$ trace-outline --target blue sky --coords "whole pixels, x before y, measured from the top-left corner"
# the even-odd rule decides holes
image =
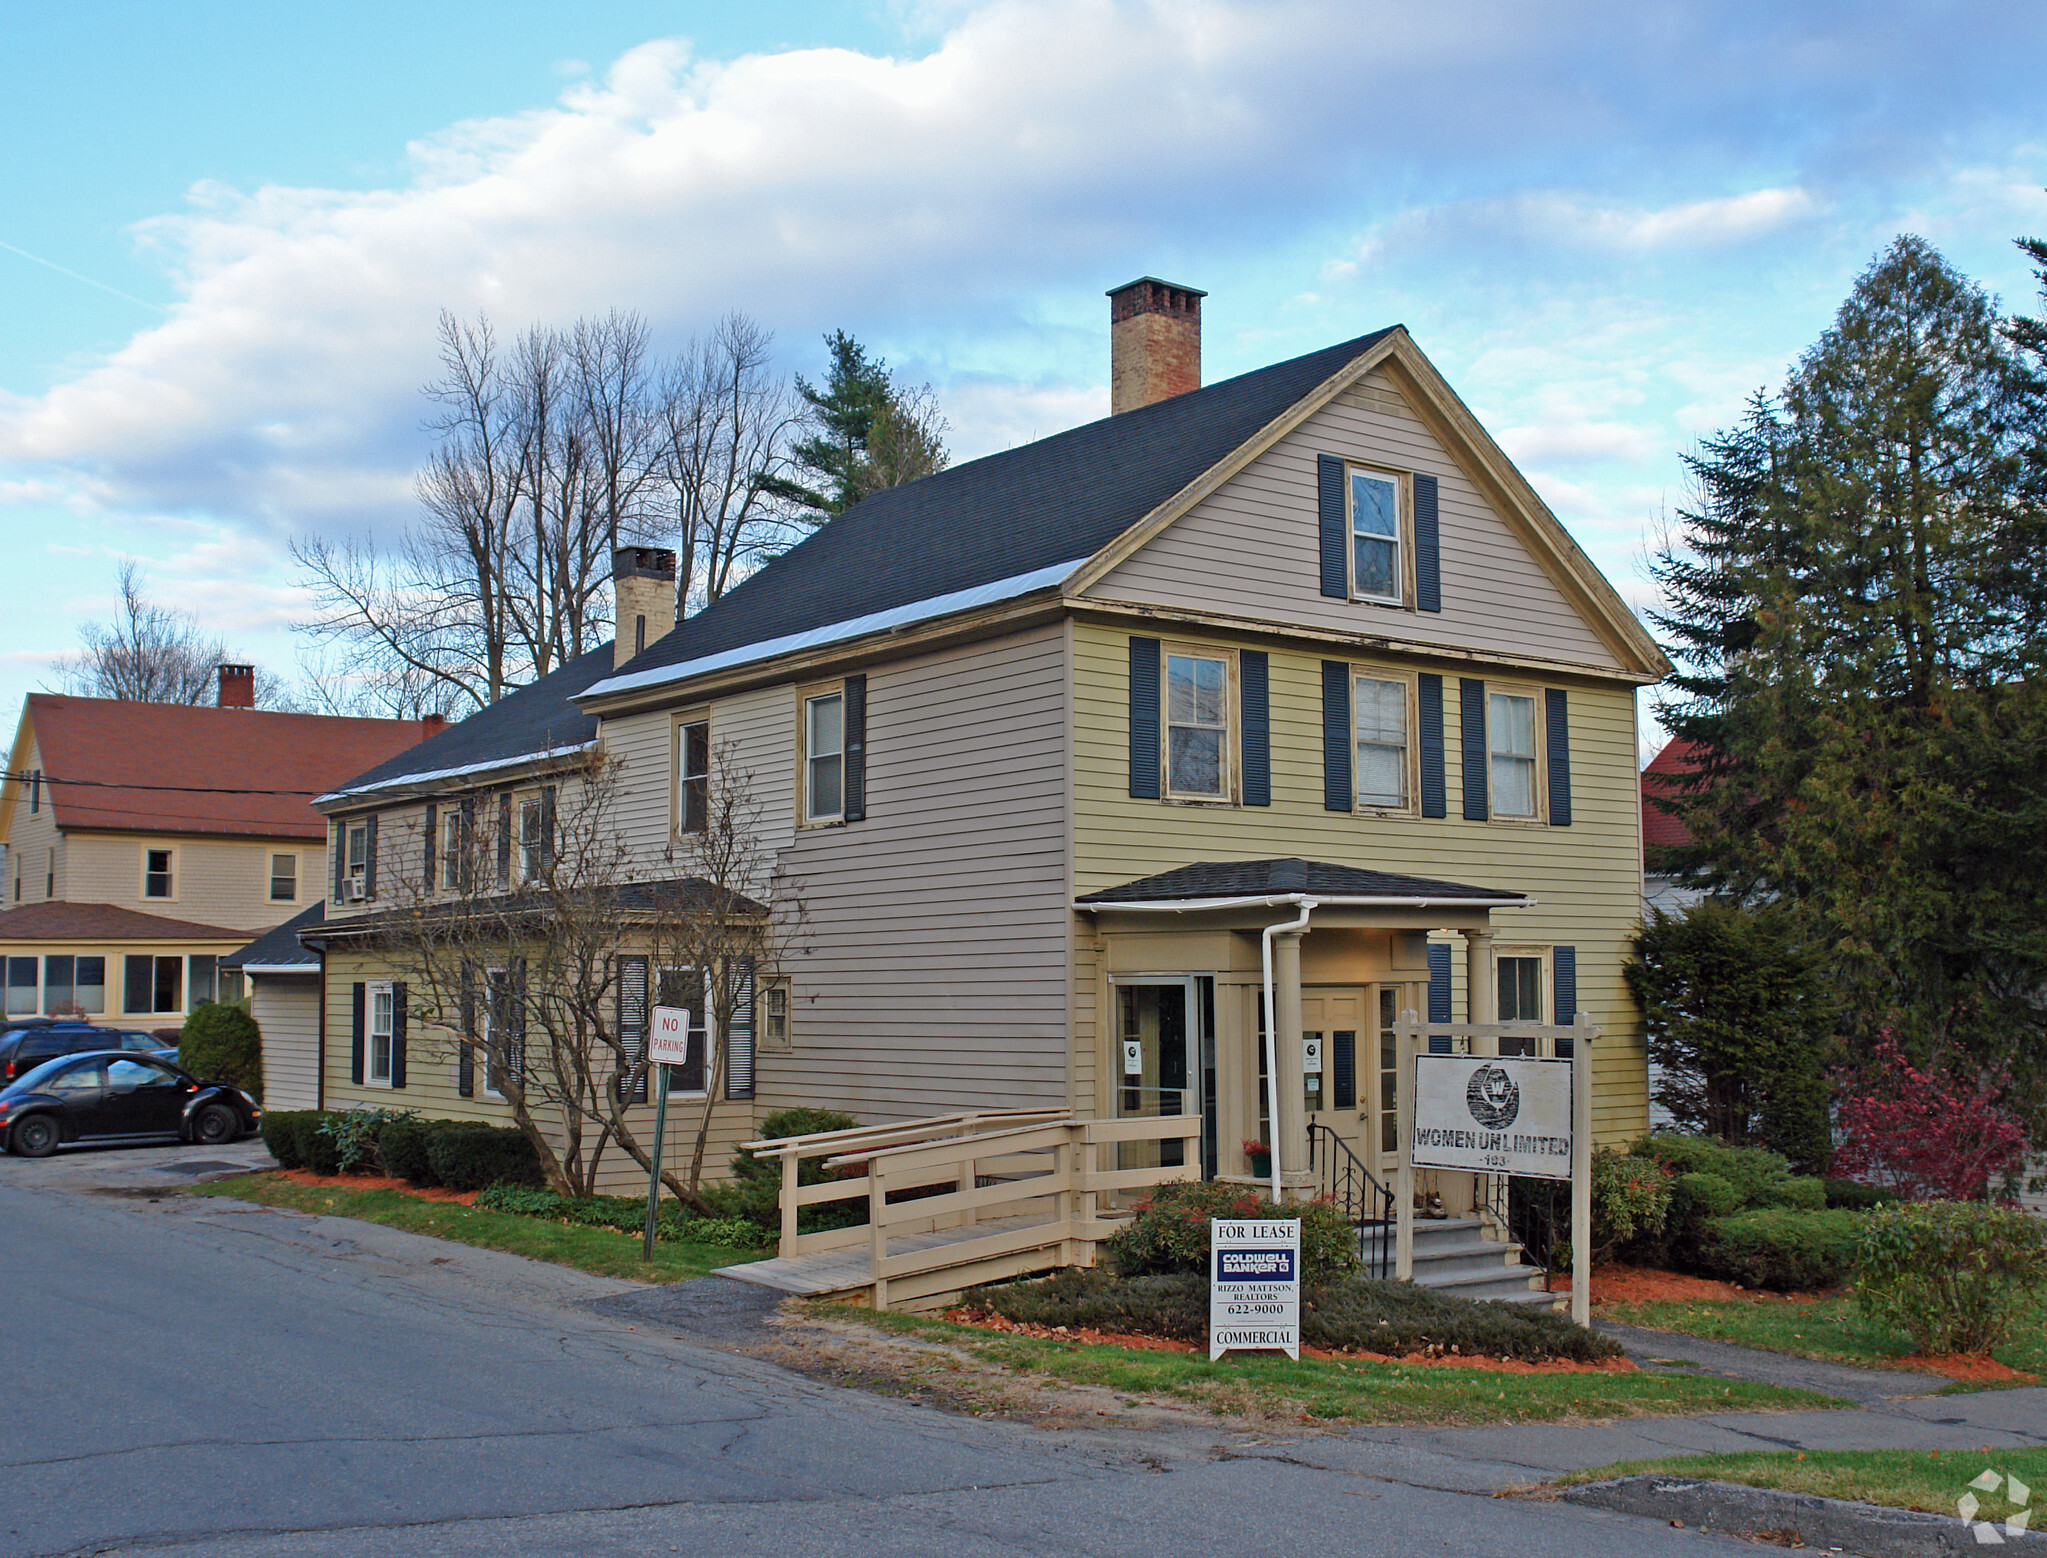
[[[786,4],[106,4],[0,4],[0,521],[11,607],[0,619],[0,699],[12,705],[108,606],[118,558],[141,558],[150,586],[279,674],[294,673],[300,600],[285,548],[296,534],[397,531],[407,520],[437,310],[486,311],[504,328],[632,307],[672,346],[735,306],[773,328],[790,365],[815,373],[820,332],[843,325],[937,392],[964,458],[1106,412],[1106,287],[1145,271],[1208,289],[1206,374],[1219,377],[1401,320],[1626,595],[1647,599],[1639,561],[1683,488],[1679,456],[1810,345],[1871,255],[1899,231],[1918,231],[2017,309],[2039,307],[2013,236],[2047,230],[2047,102],[2038,90],[2047,8],[2034,3],[1470,3],[1426,8],[1368,0]]]

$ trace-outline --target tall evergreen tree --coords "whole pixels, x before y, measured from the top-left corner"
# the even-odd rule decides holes
[[[2041,578],[2043,417],[2041,390],[1988,298],[1920,239],[1903,237],[1877,258],[1775,402],[1758,397],[1739,426],[1706,442],[1690,463],[1699,499],[1653,567],[1668,604],[1655,618],[1681,668],[1660,713],[1674,733],[1700,743],[1705,758],[1678,804],[1694,840],[1677,865],[1735,897],[1767,897],[1784,906],[1794,939],[1821,958],[1852,1041],[1894,1026],[1915,1053],[2017,1059],[2040,1084],[2036,1117],[2047,1115],[2047,873],[2047,667],[2047,579]]]
[[[797,389],[808,405],[812,431],[792,451],[807,480],[783,483],[784,495],[801,505],[808,523],[821,524],[872,493],[943,470],[948,458],[943,441],[947,427],[928,386],[912,389],[897,385],[882,358],[871,358],[861,344],[841,328],[824,337],[829,360],[822,389],[798,376]]]

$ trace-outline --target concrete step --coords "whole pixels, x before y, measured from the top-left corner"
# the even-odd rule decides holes
[[[1514,1267],[1487,1273],[1462,1275],[1420,1284],[1445,1295],[1484,1301],[1526,1302],[1553,1297],[1535,1291],[1530,1283],[1539,1283],[1540,1274],[1530,1268]]]

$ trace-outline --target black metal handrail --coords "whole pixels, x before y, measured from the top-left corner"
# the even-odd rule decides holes
[[[1357,1232],[1359,1254],[1366,1276],[1389,1280],[1394,1264],[1396,1202],[1394,1193],[1385,1187],[1330,1126],[1312,1123],[1308,1127],[1309,1167],[1317,1176],[1318,1195],[1338,1205]]]
[[[1523,1263],[1542,1271],[1545,1291],[1553,1291],[1560,1220],[1568,1217],[1568,1182],[1496,1174],[1487,1176],[1486,1205],[1491,1218],[1520,1249]],[[1562,1219],[1559,1214],[1558,1200],[1566,1202]]]

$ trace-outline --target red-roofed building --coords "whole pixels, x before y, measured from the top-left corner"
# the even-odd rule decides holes
[[[1642,833],[1645,861],[1644,898],[1647,905],[1673,912],[1697,900],[1700,891],[1679,885],[1674,877],[1658,870],[1659,852],[1690,843],[1690,834],[1682,821],[1655,804],[1654,797],[1676,798],[1679,792],[1675,781],[1699,766],[1699,744],[1673,738],[1656,755],[1640,774]]]
[[[310,801],[442,729],[440,721],[343,718],[256,710],[249,667],[223,666],[219,706],[199,707],[35,694],[26,700],[0,795],[0,839],[7,846],[0,919],[7,1017],[79,1011],[88,1016],[171,1025],[194,1003],[217,994],[216,960],[321,898],[327,825]]]

